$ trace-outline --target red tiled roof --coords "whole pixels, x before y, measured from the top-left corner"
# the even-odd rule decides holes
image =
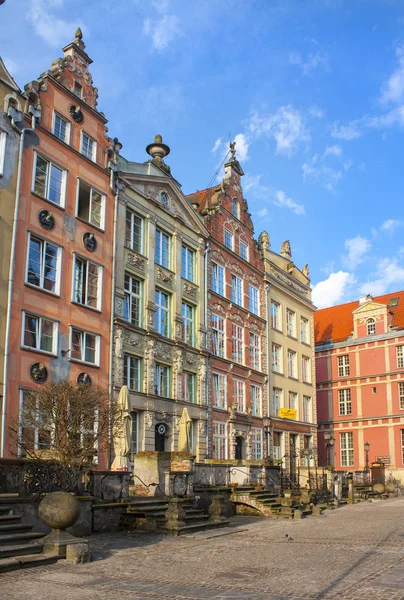
[[[359,307],[359,301],[356,301],[339,305],[328,308],[317,310],[314,315],[315,341],[315,345],[320,345],[329,340],[333,343],[345,341],[353,332],[353,316],[352,312]],[[404,329],[404,291],[391,293],[373,298],[374,302],[386,305],[394,298],[398,298],[398,302],[396,306],[389,307],[388,309],[394,316],[390,325],[399,329]]]
[[[210,205],[210,201],[215,192],[220,188],[220,184],[212,187],[199,191],[193,193],[186,196],[191,203],[195,201],[199,203],[199,211],[203,210],[207,205]]]

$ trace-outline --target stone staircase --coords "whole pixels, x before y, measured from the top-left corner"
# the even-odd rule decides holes
[[[42,554],[42,544],[34,541],[42,539],[46,534],[38,532],[34,532],[31,525],[21,523],[22,515],[14,513],[12,501],[19,497],[17,494],[0,494],[0,573],[30,567],[41,566],[53,563],[57,561],[58,557],[51,555],[46,555]]]
[[[131,501],[126,510],[126,515],[135,516],[140,520],[139,525],[145,524],[146,529],[148,524],[150,528],[174,535],[183,535],[189,533],[222,527],[229,525],[230,521],[226,520],[215,521],[210,519],[209,514],[205,514],[202,509],[194,508],[193,504],[195,499],[191,497],[182,499],[181,505],[185,512],[184,518],[182,520],[183,525],[180,525],[174,529],[167,527],[166,517],[166,513],[169,507],[169,500],[166,498],[131,497]]]
[[[281,499],[277,493],[273,493],[268,490],[257,491],[253,486],[240,486],[235,488],[232,494],[231,499],[234,504],[244,506],[248,506],[260,512],[264,517],[283,519],[291,519],[295,518],[295,513],[298,507],[282,505]],[[305,517],[311,514],[311,510],[303,510],[299,509],[299,518]]]

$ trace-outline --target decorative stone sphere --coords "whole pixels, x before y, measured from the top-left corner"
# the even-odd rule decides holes
[[[60,529],[64,530],[73,525],[79,518],[81,510],[79,502],[75,496],[66,492],[53,492],[45,496],[40,503],[38,509],[38,514],[41,520],[47,525],[53,529]]]
[[[385,487],[383,483],[377,483],[373,485],[373,491],[378,494],[381,494],[385,492]]]
[[[390,481],[385,484],[385,491],[388,493],[394,493],[396,488],[395,483],[392,481]]]

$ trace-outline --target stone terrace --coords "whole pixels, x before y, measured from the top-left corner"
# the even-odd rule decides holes
[[[158,599],[228,599],[271,600],[293,599],[378,600],[404,599],[404,499],[397,498],[383,501],[365,502],[299,521],[283,521],[237,517],[233,528],[178,538],[146,533],[99,534],[90,538],[95,561],[89,564],[74,566],[62,561],[55,565],[0,575],[1,597],[10,600],[59,600],[127,599],[135,600]],[[288,542],[285,534],[294,538]]]

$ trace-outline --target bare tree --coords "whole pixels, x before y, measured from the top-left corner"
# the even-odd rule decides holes
[[[10,435],[17,443],[23,454],[34,459],[46,458],[53,459],[72,466],[79,467],[93,464],[98,455],[108,449],[112,437],[119,435],[122,424],[120,409],[114,402],[110,402],[110,397],[105,391],[93,385],[79,384],[67,381],[51,382],[44,386],[28,392],[24,395],[24,400],[19,419],[9,427]]]

